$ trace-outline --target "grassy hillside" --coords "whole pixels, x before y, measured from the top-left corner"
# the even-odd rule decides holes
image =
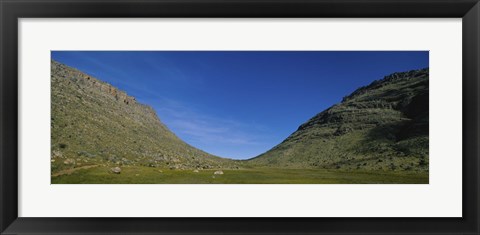
[[[428,172],[428,127],[429,109],[428,102],[429,74],[428,69],[391,74],[366,86],[358,89],[337,104],[320,113],[300,126],[297,131],[292,134],[280,144],[263,154],[246,162],[253,166],[264,167],[262,166],[292,168],[320,168],[350,170],[386,170]]]
[[[155,168],[159,167],[169,169],[194,169],[231,168],[236,166],[232,160],[225,159],[210,155],[187,144],[178,138],[161,122],[152,108],[139,103],[132,97],[112,86],[77,70],[56,62],[52,60],[51,69],[51,150],[52,174],[70,169],[92,165],[98,165],[107,167],[120,166],[142,166]]]

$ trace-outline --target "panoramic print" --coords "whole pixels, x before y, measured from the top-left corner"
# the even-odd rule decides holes
[[[51,51],[51,184],[429,184],[429,51]]]

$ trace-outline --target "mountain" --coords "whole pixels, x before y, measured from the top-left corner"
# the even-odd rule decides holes
[[[371,170],[385,170],[428,171],[429,121],[429,71],[425,69],[394,73],[374,82],[369,85],[358,89],[348,96],[344,97],[341,103],[335,105],[318,114],[303,124],[292,134],[281,143],[265,153],[248,161],[253,166],[262,166],[292,168],[332,168],[350,170],[356,169]]]
[[[234,161],[217,157],[204,152],[189,145],[181,140],[164,125],[151,107],[138,103],[135,99],[124,92],[108,84],[68,66],[52,61],[51,66],[51,131],[52,173],[71,168],[93,165],[109,166],[114,165],[124,165],[158,167],[176,169],[188,169],[197,168],[201,169],[234,167]]]
[[[51,65],[51,149],[52,175],[68,173],[70,169],[100,166],[109,170],[113,166],[133,166],[156,167],[163,169],[210,169],[265,168],[317,168],[351,170],[371,170],[428,172],[429,122],[429,68],[392,74],[356,90],[337,104],[316,115],[302,125],[292,134],[281,143],[265,153],[249,160],[238,161],[217,157],[195,148],[182,141],[164,125],[151,107],[138,102],[132,97],[115,87],[80,71],[52,60]]]

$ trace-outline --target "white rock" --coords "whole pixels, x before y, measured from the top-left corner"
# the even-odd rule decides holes
[[[121,168],[119,167],[113,167],[115,168],[111,168],[111,171],[116,174],[120,174],[121,172]]]
[[[63,157],[63,156],[62,152],[57,150],[53,150],[52,153],[52,158],[59,158]]]

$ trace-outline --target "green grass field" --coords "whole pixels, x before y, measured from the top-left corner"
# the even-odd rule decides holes
[[[147,167],[123,167],[120,174],[111,173],[110,167],[99,166],[87,169],[81,169],[68,174],[52,177],[51,184],[429,184],[429,178],[428,173],[411,172],[379,171],[351,171],[316,169],[289,169],[267,168],[244,169],[232,170],[222,170],[224,175],[214,175],[215,170],[200,170],[197,174],[191,170],[171,170]]]

